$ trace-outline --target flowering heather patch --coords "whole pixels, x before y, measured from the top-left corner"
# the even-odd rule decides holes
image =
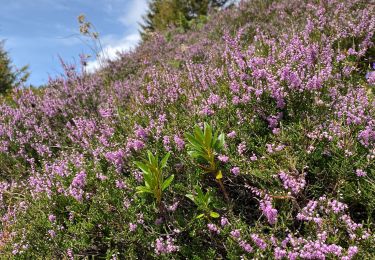
[[[375,7],[370,0],[279,0],[275,1],[253,0],[210,14],[204,23],[192,24],[190,30],[184,33],[177,27],[164,32],[157,32],[135,50],[124,54],[97,73],[88,74],[68,64],[63,64],[66,76],[51,80],[45,89],[14,89],[10,96],[0,99],[0,257],[6,259],[78,259],[86,257],[136,259],[375,259],[375,185],[375,101],[374,97]],[[146,172],[134,162],[149,161]],[[155,159],[169,153],[168,164]]]

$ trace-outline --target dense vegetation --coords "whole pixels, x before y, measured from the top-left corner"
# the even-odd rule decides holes
[[[370,0],[252,0],[193,21],[187,33],[178,27],[155,33],[133,52],[124,54],[98,73],[89,74],[65,63],[66,76],[50,81],[48,87],[40,90],[16,89],[0,104],[0,256],[5,259],[61,258],[76,259],[87,256],[114,259],[374,259],[375,187],[375,99],[374,44],[375,10]]]
[[[5,49],[4,45],[4,41],[0,41],[0,95],[5,93],[11,89],[13,87],[26,81],[29,75],[27,71],[27,66],[25,66],[18,70],[14,68],[8,53]]]
[[[148,38],[150,33],[157,31],[163,31],[172,26],[177,26],[183,29],[189,28],[189,23],[190,21],[205,17],[211,9],[222,7],[226,4],[229,4],[233,1],[223,0],[154,0],[149,2],[148,13],[144,16],[144,20],[141,24],[142,30],[141,34],[145,40]]]

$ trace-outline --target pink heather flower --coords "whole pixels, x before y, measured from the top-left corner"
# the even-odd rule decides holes
[[[260,203],[260,207],[263,213],[266,217],[268,221],[271,225],[275,224],[277,220],[278,211],[272,207],[271,201],[267,199],[262,199]]]
[[[133,175],[137,182],[142,182],[143,180],[143,173],[139,171],[135,171],[134,170]]]
[[[240,168],[238,167],[234,167],[229,171],[236,176],[240,173]]]
[[[48,233],[52,239],[53,238],[56,237],[56,232],[53,230],[48,230]]]
[[[123,166],[125,154],[125,152],[121,149],[118,150],[113,152],[108,152],[105,154],[105,158],[110,162],[114,164],[119,172],[120,172]]]
[[[100,180],[103,181],[107,179],[108,179],[108,177],[100,173],[99,174],[98,173],[96,177]]]
[[[286,250],[279,248],[281,247],[276,247],[274,250],[274,255],[275,259],[279,260],[283,259],[286,255]]]
[[[124,181],[120,180],[116,180],[115,182],[116,186],[118,189],[122,189],[126,188],[126,185]]]
[[[175,240],[168,236],[165,240],[161,237],[156,239],[155,246],[154,244],[155,249],[155,253],[158,255],[171,253],[175,252],[179,250],[179,247],[175,245],[174,244]]]
[[[232,131],[226,135],[228,136],[226,137],[230,138],[234,138],[236,136],[236,132],[234,131]]]
[[[226,217],[222,217],[220,223],[222,227],[223,227],[229,224],[229,222],[227,218]]]
[[[131,201],[129,199],[125,198],[124,199],[123,204],[126,209],[128,209],[130,206],[131,205]]]
[[[248,253],[252,252],[253,250],[253,249],[250,244],[249,244],[244,241],[240,241],[239,244],[244,251]]]
[[[171,205],[166,209],[171,212],[177,211],[176,210],[178,206],[179,202],[179,201],[177,201]]]
[[[209,230],[210,231],[214,233],[219,234],[220,232],[220,231],[216,225],[211,223],[210,223],[208,224],[207,225],[207,226]]]
[[[366,172],[360,169],[357,169],[356,172],[355,172],[358,177],[363,177],[367,175]]]
[[[305,178],[305,174],[301,174],[297,176],[293,176],[284,172],[285,171],[281,171],[278,175],[282,182],[285,189],[289,189],[293,192],[291,193],[297,194],[304,188],[306,183]]]
[[[275,151],[273,149],[274,145],[272,144],[266,144],[268,154],[269,153],[273,153]]]
[[[278,145],[275,149],[275,151],[280,151],[284,149],[285,147],[285,145]]]
[[[229,157],[225,155],[219,155],[218,158],[220,161],[225,163],[229,161]]]
[[[73,251],[72,249],[67,249],[67,255],[69,260],[74,260],[74,256]]]
[[[243,155],[243,154],[246,150],[246,144],[243,142],[239,144],[237,148],[237,150],[239,154],[239,155]]]
[[[371,71],[366,74],[366,78],[369,84],[371,85],[375,85],[375,71]]]
[[[241,235],[240,234],[240,230],[236,229],[237,230],[232,230],[230,233],[231,236],[238,239],[238,237],[239,239]]]
[[[51,213],[48,217],[48,218],[51,223],[55,222],[56,218],[56,216],[52,214]]]
[[[71,186],[70,184],[69,191],[70,195],[74,197],[76,200],[81,201],[83,197],[83,189],[86,183],[86,173],[83,171],[82,171],[76,175],[73,180]]]
[[[350,259],[358,253],[358,247],[356,246],[350,246],[348,249],[348,256]]]
[[[144,140],[147,138],[147,131],[142,127],[138,125],[136,125],[136,127],[135,134],[137,138]]]
[[[137,226],[137,224],[129,223],[129,229],[132,233],[133,232],[136,230]]]
[[[84,187],[86,182],[86,173],[83,171],[82,171],[76,175],[73,180],[71,186],[76,187]]]
[[[252,234],[251,237],[253,241],[260,249],[265,250],[267,246],[266,242],[256,234]]]
[[[127,150],[129,150],[133,149],[134,151],[138,151],[145,147],[145,143],[142,141],[137,139],[133,139],[129,138],[126,146]]]
[[[272,132],[274,135],[278,135],[280,132],[281,131],[280,128],[274,128],[272,131]]]
[[[177,135],[174,135],[174,141],[177,147],[178,152],[179,151],[183,150],[185,143],[183,139]]]
[[[257,156],[253,153],[251,157],[250,158],[251,161],[256,161],[257,160]]]
[[[112,110],[108,108],[100,108],[99,111],[100,116],[104,118],[107,118],[112,116]]]
[[[144,215],[142,213],[138,213],[140,214],[137,214],[137,223],[140,224],[144,224]]]
[[[163,139],[163,144],[166,151],[170,151],[171,150],[170,143],[170,137],[168,136],[164,136]]]

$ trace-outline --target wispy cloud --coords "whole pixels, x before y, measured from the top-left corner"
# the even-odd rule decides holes
[[[135,33],[126,36],[118,40],[114,39],[109,39],[112,37],[107,37],[107,40],[104,40],[105,44],[104,45],[103,51],[100,52],[97,59],[93,61],[88,62],[88,63],[86,68],[88,72],[93,72],[100,68],[101,64],[101,61],[103,61],[107,59],[113,60],[117,58],[119,53],[128,51],[136,47],[140,40],[140,36],[139,33]]]
[[[138,21],[139,23],[143,14],[144,15],[145,14],[148,7],[148,3],[147,0],[131,0],[129,4],[123,14],[119,19],[120,22],[126,26],[130,26],[137,25]]]
[[[142,20],[142,16],[146,13],[148,6],[148,0],[130,0],[122,14],[118,19],[128,30],[131,34],[128,34],[119,39],[109,35],[102,37],[103,50],[99,54],[96,60],[88,62],[87,71],[92,72],[98,69],[101,65],[101,61],[108,59],[113,60],[117,58],[119,53],[128,51],[136,47],[136,46],[140,41],[140,36],[138,31],[139,27],[138,23]]]

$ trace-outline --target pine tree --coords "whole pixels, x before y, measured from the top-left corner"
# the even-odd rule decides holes
[[[20,70],[14,72],[13,68],[12,63],[7,52],[4,47],[4,41],[0,41],[0,94],[2,94],[6,92],[14,86],[22,82],[26,81],[29,75],[27,71],[27,66],[22,67]]]
[[[193,19],[202,15],[207,15],[208,11],[212,8],[217,8],[221,7],[226,4],[229,0],[151,0],[149,3],[149,9],[147,14],[143,18],[143,24],[141,24],[142,31],[141,34],[144,40],[150,32],[158,31],[162,31],[166,29],[171,25],[176,26],[181,26],[185,24],[189,21]]]

